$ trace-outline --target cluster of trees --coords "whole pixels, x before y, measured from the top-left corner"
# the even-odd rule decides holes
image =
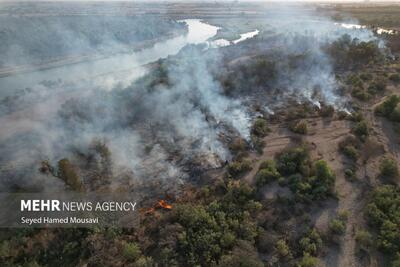
[[[277,156],[276,161],[267,161],[262,163],[256,177],[256,182],[259,187],[264,185],[272,181],[277,181],[282,185],[286,183],[299,201],[310,202],[316,200],[322,200],[333,194],[333,190],[335,179],[335,175],[324,160],[320,160],[312,162],[310,158],[309,149],[306,145],[303,145],[298,147],[292,148],[285,151]]]
[[[335,61],[335,66],[338,68],[343,68],[345,69],[354,67],[358,67],[366,64],[380,62],[384,59],[382,52],[381,52],[377,43],[373,41],[366,42],[358,40],[357,38],[352,39],[351,36],[346,34],[334,42],[330,45],[326,49],[328,53]]]
[[[376,230],[377,236],[376,244],[379,249],[387,254],[395,261],[400,249],[400,188],[392,185],[384,185],[375,189],[366,210],[366,214],[371,227]],[[393,266],[397,266],[393,262]]]
[[[264,88],[269,85],[273,84],[276,79],[278,75],[278,69],[275,62],[267,58],[259,58],[254,60],[251,60],[243,64],[239,64],[238,66],[234,66],[224,77],[220,79],[225,93],[231,95],[237,93],[248,93],[249,90],[256,90],[259,88]]]
[[[379,76],[374,78],[372,74],[368,73],[362,73],[358,75],[356,74],[350,74],[346,81],[346,84],[351,87],[351,92],[352,96],[362,101],[368,101],[371,97],[384,92],[387,86],[387,78]]]
[[[251,187],[245,184],[237,182],[233,182],[228,184],[222,197],[207,204],[184,204],[177,206],[170,219],[166,228],[175,230],[169,232],[166,237],[158,242],[156,250],[161,257],[161,261],[164,266],[213,266],[219,263],[223,266],[231,266],[232,263],[242,266],[263,266],[257,255],[254,245],[258,234],[258,227],[253,216],[261,209],[261,204],[255,200],[255,192]]]
[[[385,101],[375,108],[375,114],[380,115],[378,116],[383,116],[395,122],[400,122],[400,96],[396,95],[390,95],[392,96],[388,97]]]
[[[390,157],[385,157],[381,160],[380,165],[380,177],[384,179],[385,181],[394,183],[395,185],[399,176],[399,171],[398,169],[396,160]]]
[[[272,160],[268,160],[261,163],[258,171],[255,178],[257,186],[260,187],[273,181],[275,181],[282,177],[281,176],[276,167],[276,163]]]

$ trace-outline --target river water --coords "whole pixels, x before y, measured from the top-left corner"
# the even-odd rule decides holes
[[[96,60],[77,63],[49,69],[36,71],[0,78],[1,97],[10,94],[15,90],[33,87],[43,81],[61,81],[64,83],[72,81],[100,79],[103,84],[111,86],[116,82],[116,78],[122,78],[128,81],[143,74],[143,70],[140,66],[156,61],[161,58],[165,58],[171,55],[175,55],[185,46],[189,44],[197,44],[206,42],[208,39],[216,35],[219,28],[196,19],[183,20],[188,26],[188,34],[179,36],[157,43],[153,46],[131,54],[117,54],[113,56]]]

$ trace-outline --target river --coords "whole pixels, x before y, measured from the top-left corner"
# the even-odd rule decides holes
[[[161,58],[165,58],[171,55],[176,55],[185,45],[204,43],[210,38],[216,35],[219,28],[196,19],[184,20],[188,27],[188,33],[157,43],[151,47],[139,51],[131,54],[117,54],[113,56],[101,59],[81,62],[43,70],[39,70],[0,78],[1,97],[11,94],[16,90],[32,87],[44,81],[48,82],[51,81],[67,83],[72,81],[100,79],[104,83],[109,86],[118,81],[115,79],[114,74],[122,79],[122,76],[125,80],[130,80],[143,74],[143,70],[140,66],[156,61]]]

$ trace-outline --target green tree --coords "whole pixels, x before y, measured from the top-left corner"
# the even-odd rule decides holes
[[[252,134],[253,134],[259,137],[263,137],[267,135],[269,131],[268,125],[266,120],[262,118],[257,118],[254,123],[252,127]]]
[[[281,176],[277,170],[276,167],[275,162],[271,160],[267,161],[265,161],[261,163],[258,173],[257,173],[255,178],[256,180],[257,186],[262,186],[268,183],[279,179]]]
[[[393,180],[399,177],[399,171],[397,166],[397,162],[394,159],[386,157],[382,160],[381,159],[379,170],[380,168],[380,176]]]
[[[307,253],[304,254],[304,255],[298,263],[297,266],[300,267],[316,267],[318,264],[318,259],[314,257]]]
[[[123,256],[126,260],[133,261],[137,260],[140,257],[141,253],[140,247],[135,243],[133,242],[129,243],[126,243],[123,248],[122,252]]]

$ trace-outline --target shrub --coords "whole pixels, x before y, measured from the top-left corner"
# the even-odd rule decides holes
[[[363,120],[359,122],[353,127],[353,132],[361,141],[365,141],[369,135],[369,131],[368,126],[366,121]]]
[[[344,173],[346,178],[351,179],[349,180],[354,180],[356,177],[356,175],[355,171],[349,168],[348,168],[346,169],[345,169]]]
[[[389,77],[390,80],[396,83],[399,83],[400,81],[400,74],[398,73],[393,73],[395,74],[391,74]]]
[[[349,215],[350,215],[348,210],[341,210],[338,212],[338,216],[339,220],[344,221],[342,222],[347,222]]]
[[[299,147],[289,149],[278,155],[277,160],[277,168],[279,172],[284,175],[289,175],[299,173],[304,173],[306,167],[309,163],[309,151],[308,146],[304,145]]]
[[[356,241],[358,246],[362,249],[364,250],[368,250],[373,244],[373,238],[371,234],[368,231],[364,230],[359,230],[356,232],[355,239]]]
[[[359,156],[358,150],[352,145],[345,145],[341,150],[345,156],[346,155],[349,158],[355,161],[356,161]]]
[[[350,135],[343,140],[339,143],[339,151],[343,153],[346,156],[356,162],[359,156],[358,147],[359,149],[359,142],[354,136]]]
[[[357,112],[355,112],[351,114],[350,119],[350,120],[355,122],[359,122],[364,120],[364,118],[362,114],[363,113]]]
[[[394,111],[400,102],[400,96],[395,95],[391,95],[391,96],[384,101],[384,102],[375,108],[375,113],[380,116],[383,116],[391,120],[393,111]],[[397,114],[393,116],[396,118],[398,117]]]
[[[252,134],[251,136],[251,140],[255,150],[257,151],[257,153],[261,154],[263,153],[263,149],[265,146],[265,141],[262,139],[264,138],[258,137]]]
[[[324,117],[332,117],[335,111],[334,107],[330,105],[326,106],[322,106],[320,112],[321,116]]]
[[[253,246],[247,242],[239,241],[237,246],[233,249],[231,254],[222,256],[222,257],[218,265],[220,267],[242,266],[243,267],[262,267],[264,266],[263,262],[259,258],[257,252]]]
[[[234,176],[241,175],[251,170],[251,161],[246,159],[242,159],[244,160],[235,161],[228,164],[228,171],[230,175]]]
[[[387,80],[383,78],[377,78],[369,85],[368,90],[369,93],[374,94],[382,92],[386,89],[387,84]]]
[[[359,75],[360,79],[362,79],[364,81],[368,81],[372,79],[372,74],[368,73],[364,73],[366,72],[362,73]]]
[[[333,219],[329,224],[329,229],[335,234],[340,234],[340,235],[344,233],[346,228],[345,224],[346,223],[338,219]]]
[[[389,119],[395,122],[400,122],[400,103],[398,103],[390,115]]]
[[[399,175],[399,171],[397,166],[397,162],[394,159],[385,157],[380,163],[380,168],[379,166],[380,172],[380,176],[385,178],[394,179],[398,177]]]
[[[391,266],[389,267],[400,267],[400,252],[398,253],[397,253],[394,259],[391,263]]]
[[[1,242],[0,247],[0,259],[3,259],[9,256],[11,251],[9,243],[7,240],[5,240]]]
[[[304,253],[302,254],[307,253],[311,255],[317,255],[318,250],[321,248],[322,244],[322,240],[317,230],[315,229],[313,229],[304,237],[299,241],[300,246],[303,252]]]
[[[251,130],[252,134],[253,134],[259,137],[263,137],[267,135],[269,131],[266,120],[262,118],[257,118],[254,123]]]
[[[350,85],[354,87],[361,87],[363,86],[363,82],[362,81],[357,75],[354,74],[350,74],[352,75],[349,75],[346,81],[347,84]]]
[[[154,266],[154,262],[152,258],[150,257],[141,256],[140,258],[135,261],[134,266],[135,267],[152,267]]]
[[[290,188],[296,195],[299,199],[304,201],[321,200],[326,199],[333,191],[333,187],[335,179],[335,176],[325,161],[319,159],[314,165],[312,171],[314,175],[309,177],[298,174],[290,176],[289,179]]]
[[[318,260],[316,257],[314,257],[307,253],[304,254],[304,255],[298,263],[297,266],[300,267],[314,267],[318,266],[319,261]]]
[[[138,259],[141,254],[141,252],[140,248],[136,243],[132,242],[130,243],[126,243],[123,248],[122,253],[125,259],[129,261],[134,261]]]
[[[241,153],[246,151],[247,147],[247,146],[246,142],[242,139],[240,138],[235,138],[232,143],[229,145],[229,149],[235,154]]]
[[[291,256],[291,252],[290,249],[285,240],[281,239],[276,242],[276,249],[279,256],[285,258],[285,257],[289,257]]]
[[[291,131],[295,132],[293,133],[303,134],[307,134],[308,130],[307,122],[305,121],[301,121],[295,124],[290,127]]]
[[[356,87],[355,89],[354,87],[351,93],[352,96],[360,100],[361,101],[368,101],[371,97],[371,95],[362,88],[360,88]]]
[[[278,180],[280,177],[280,175],[276,168],[275,163],[274,161],[265,161],[261,163],[260,168],[257,174],[256,175],[256,182],[258,186],[262,186],[272,181]]]
[[[384,185],[375,189],[369,204],[367,205],[366,214],[368,219],[368,223],[377,231],[377,244],[378,248],[392,256],[395,256],[398,251],[400,251],[400,222],[399,218],[400,214],[400,188],[390,185]]]

